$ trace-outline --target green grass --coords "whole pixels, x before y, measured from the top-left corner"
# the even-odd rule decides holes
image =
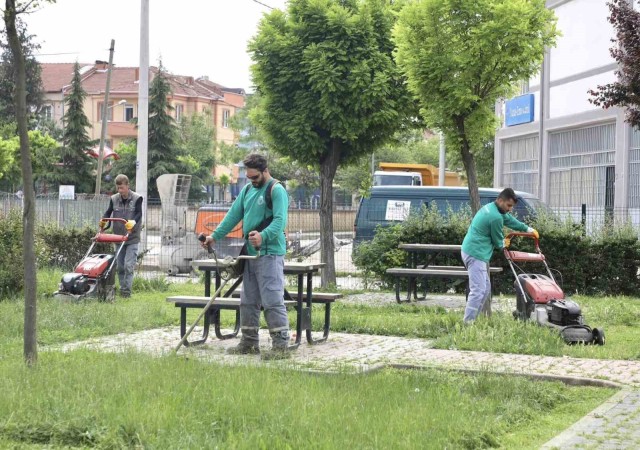
[[[22,360],[23,300],[17,297],[0,301],[0,343],[0,448],[243,448],[492,448],[536,448],[611,396],[611,389],[569,387],[558,383],[534,382],[524,378],[483,374],[470,375],[440,370],[416,371],[387,370],[367,375],[312,375],[290,370],[265,367],[232,367],[174,357],[156,358],[138,353],[108,354],[79,350],[67,353],[40,351],[37,367],[27,369]],[[413,305],[370,306],[334,304],[332,331],[430,338],[437,347],[608,358],[638,358],[633,342],[638,342],[639,300],[627,298],[579,298],[590,324],[605,325],[609,344],[604,347],[568,347],[551,331],[517,322],[502,313],[469,327],[461,327],[461,312]],[[110,303],[91,301],[77,303],[55,300],[49,295],[57,288],[60,272],[39,272],[38,341],[42,346],[125,332],[179,324],[179,311],[164,300],[169,295],[202,295],[202,283],[168,284],[160,280],[135,280],[133,297]],[[233,313],[223,311],[223,323],[230,327]],[[314,327],[320,328],[321,314],[314,315]],[[189,321],[194,320],[199,311],[190,311]]]
[[[640,351],[635,344],[640,340],[640,299],[627,297],[573,297],[581,306],[588,325],[605,329],[607,340],[606,346],[567,346],[556,331],[513,320],[510,313],[496,313],[489,319],[481,318],[471,327],[462,326],[462,311],[453,311],[440,307],[392,304],[384,306],[352,305],[338,302],[333,306],[331,331],[424,338],[433,340],[435,348],[488,351],[508,353],[605,359],[640,359]],[[61,273],[54,271],[40,271],[39,276],[39,289],[40,295],[38,307],[38,342],[45,345],[84,339],[93,337],[171,325],[177,326],[179,322],[179,310],[164,300],[168,295],[202,295],[203,288],[201,283],[168,284],[160,280],[135,279],[133,297],[129,299],[117,299],[114,304],[89,301],[79,303],[61,302],[48,295],[56,289]],[[3,319],[3,325],[0,329],[0,342],[21,346],[23,323],[23,299],[15,298],[0,302],[0,315]],[[234,316],[234,312],[222,311],[223,326],[231,327]],[[314,329],[321,330],[323,314],[314,314]],[[190,323],[195,320],[200,311],[190,310],[188,317]],[[295,323],[295,314],[292,310],[289,315],[293,327]],[[0,346],[0,357],[5,350],[6,346]]]
[[[462,311],[453,311],[440,307],[426,307],[422,305],[403,305],[395,304],[379,306],[336,304],[332,316],[332,331],[413,337],[433,339],[435,348],[484,351],[555,356],[570,356],[584,358],[635,360],[640,358],[640,351],[635,344],[640,340],[640,299],[625,297],[573,297],[581,305],[587,325],[605,329],[607,341],[605,346],[579,345],[567,346],[555,330],[514,320],[510,313],[495,312],[490,319],[482,317],[472,326],[463,326],[462,321]],[[315,316],[314,322],[319,326],[319,317]]]
[[[471,375],[442,371],[407,371],[387,370],[367,375],[316,375],[264,367],[231,367],[173,357],[156,358],[137,353],[103,354],[80,350],[69,353],[42,352],[36,368],[26,368],[18,355],[0,361],[0,448],[41,448],[79,447],[88,448],[327,448],[535,448],[589,411],[613,393],[610,389],[568,387],[560,383],[533,382],[521,377],[503,377],[485,374]]]

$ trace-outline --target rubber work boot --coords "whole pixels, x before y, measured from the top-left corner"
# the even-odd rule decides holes
[[[288,349],[288,347],[274,347],[266,352],[262,353],[261,358],[263,360],[278,360],[287,359],[291,357],[291,350]]]
[[[240,341],[238,345],[234,347],[229,348],[226,353],[234,355],[260,354],[259,343],[259,338],[258,329],[256,329],[247,327],[242,330],[242,336]]]
[[[226,353],[232,355],[241,355],[260,354],[260,350],[258,342],[253,342],[245,340],[241,340],[239,344],[226,350]]]
[[[291,351],[288,347],[289,337],[289,330],[270,333],[272,340],[272,348],[268,351],[262,354],[262,360],[276,360],[287,359],[291,357]]]

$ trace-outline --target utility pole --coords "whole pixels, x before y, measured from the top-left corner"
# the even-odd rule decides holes
[[[110,84],[115,40],[112,38],[110,49],[109,60],[107,70],[107,76],[104,101],[102,111],[102,123],[101,136],[99,146],[98,162],[97,166],[96,185],[95,195],[99,197],[101,190],[101,184],[103,168],[104,148],[107,126],[108,101],[109,101]]]
[[[439,186],[445,186],[445,168],[446,164],[445,151],[445,140],[444,135],[441,130],[440,135],[439,161]]]
[[[140,53],[139,82],[138,105],[138,132],[136,166],[136,192],[143,197],[143,225],[147,216],[147,177],[148,155],[148,122],[149,90],[149,0],[141,0]],[[142,246],[141,251],[147,250],[147,238],[146,227],[142,227],[141,232],[141,242]]]

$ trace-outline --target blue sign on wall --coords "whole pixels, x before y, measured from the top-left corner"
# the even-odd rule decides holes
[[[526,123],[534,121],[534,94],[525,94],[506,101],[505,120],[505,126],[511,126]]]

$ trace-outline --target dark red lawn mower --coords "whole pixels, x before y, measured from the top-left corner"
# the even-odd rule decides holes
[[[101,227],[96,235],[92,238],[92,242],[83,259],[78,263],[73,272],[64,274],[61,280],[58,291],[54,292],[54,297],[80,300],[87,298],[95,298],[100,301],[115,301],[115,267],[117,258],[128,238],[129,232],[125,235],[109,234],[105,233],[105,228]],[[98,243],[111,243],[117,245],[115,254],[93,254],[93,250]],[[117,222],[126,223],[126,219],[116,218],[103,218],[104,222]]]
[[[605,336],[603,328],[592,328],[584,324],[584,318],[579,305],[566,297],[561,287],[557,284],[552,272],[547,263],[545,257],[540,250],[538,238],[532,233],[512,232],[505,237],[509,240],[515,237],[530,238],[534,240],[535,253],[531,253],[511,250],[505,246],[504,254],[515,277],[514,287],[516,292],[516,309],[513,313],[514,318],[525,321],[534,320],[540,325],[557,329],[567,344],[586,344],[605,345]],[[531,262],[542,263],[546,269],[547,275],[525,273],[515,262]]]

